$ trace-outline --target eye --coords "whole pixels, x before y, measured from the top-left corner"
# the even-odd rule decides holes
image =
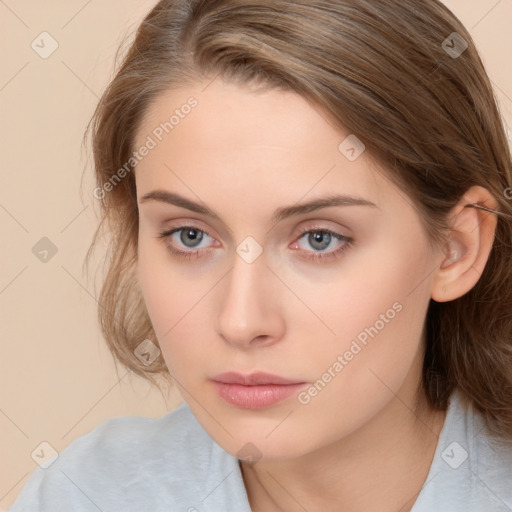
[[[301,257],[311,261],[325,260],[339,257],[341,254],[352,246],[354,242],[352,238],[345,236],[326,228],[314,228],[308,227],[300,233],[299,241],[305,238],[307,242],[314,251],[304,251],[307,253]],[[326,252],[325,249],[332,245],[333,241],[338,243],[337,248]],[[292,247],[294,249],[299,248],[299,243],[295,242]]]
[[[169,251],[179,257],[188,258],[197,257],[203,248],[200,247],[201,242],[212,237],[205,231],[193,226],[181,226],[163,232],[158,235],[159,238],[164,240]],[[176,238],[187,249],[195,249],[199,248],[201,250],[182,250],[169,243],[170,240],[176,245]]]
[[[206,231],[194,226],[189,225],[187,226],[179,226],[160,233],[157,238],[162,239],[165,243],[170,253],[180,258],[190,259],[199,257],[202,252],[208,252],[212,250],[208,243],[201,247],[201,243],[210,239],[217,243]],[[298,241],[306,237],[307,242],[313,249],[313,251],[305,250],[301,257],[307,260],[316,261],[331,259],[339,257],[342,253],[353,245],[353,239],[326,228],[313,228],[309,227],[301,232]],[[329,246],[333,245],[332,242],[338,242],[338,247],[330,251],[325,251]],[[295,250],[301,248],[299,243],[295,242],[291,248]],[[179,248],[180,244],[185,250]]]

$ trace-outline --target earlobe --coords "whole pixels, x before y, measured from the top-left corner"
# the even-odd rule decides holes
[[[497,221],[496,215],[488,210],[495,210],[496,202],[488,190],[481,187],[476,186],[469,189],[453,210],[451,221],[452,230],[449,234],[436,271],[433,276],[431,292],[431,298],[438,302],[446,302],[461,297],[473,288],[481,277],[492,248]]]

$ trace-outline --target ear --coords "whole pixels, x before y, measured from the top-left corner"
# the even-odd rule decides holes
[[[477,206],[489,209],[496,210],[498,205],[490,192],[485,188],[478,186],[469,188],[450,214],[450,220],[451,230],[448,235],[448,240],[442,249],[442,253],[432,281],[431,298],[438,302],[451,301],[464,295],[475,286],[482,274],[488,259],[493,244],[497,222],[496,214],[481,209]],[[467,206],[476,205],[477,207]]]

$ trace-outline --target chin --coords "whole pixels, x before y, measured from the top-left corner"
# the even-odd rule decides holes
[[[288,419],[281,423],[288,413],[280,414],[280,418],[277,422],[274,418],[253,417],[227,421],[223,418],[219,417],[220,422],[233,437],[229,435],[215,423],[208,421],[202,426],[220,447],[233,456],[243,460],[252,461],[273,461],[291,459],[298,457],[318,448],[318,444],[307,430],[301,431],[300,426],[295,425]],[[288,423],[285,429],[283,423]]]
[[[293,459],[305,454],[309,451],[309,447],[300,442],[300,440],[287,437],[287,439],[277,436],[272,440],[259,437],[251,438],[248,435],[243,438],[239,438],[232,440],[226,445],[221,445],[222,448],[231,455],[244,461],[251,462],[262,462],[279,461]]]

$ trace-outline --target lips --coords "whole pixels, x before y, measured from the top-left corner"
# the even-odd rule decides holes
[[[226,372],[218,375],[211,380],[214,387],[220,397],[230,404],[236,407],[246,409],[259,409],[269,407],[276,404],[297,393],[307,384],[303,381],[289,379],[279,376],[262,372],[245,375],[234,372]]]
[[[234,372],[227,372],[218,375],[211,380],[228,384],[239,384],[248,386],[267,385],[289,385],[303,383],[303,381],[287,379],[279,376],[267,373],[261,372],[245,375]]]

